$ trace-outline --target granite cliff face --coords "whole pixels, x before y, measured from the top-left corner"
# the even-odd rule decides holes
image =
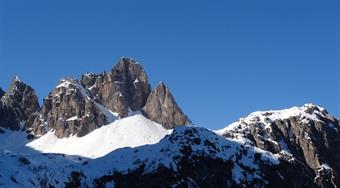
[[[332,116],[323,108],[310,104],[301,107],[297,107],[280,111],[276,111],[256,112],[225,129],[223,135],[227,138],[235,138],[244,139],[247,143],[255,146],[275,154],[279,155],[281,160],[294,165],[296,171],[304,172],[305,177],[296,180],[296,187],[302,187],[310,179],[315,180],[307,187],[334,187],[340,184],[339,178],[340,172],[340,165],[339,161],[340,153],[340,125],[338,120]],[[288,178],[294,178],[295,174],[288,174]]]
[[[149,96],[145,106],[142,111],[145,116],[150,119],[161,124],[167,129],[172,129],[176,127],[178,125],[187,125],[192,124],[192,123],[186,115],[185,115],[177,104],[169,88],[162,82],[151,92]]]
[[[1,97],[0,108],[0,127],[9,128],[13,130],[17,130],[21,128],[25,128],[32,123],[39,109],[38,97],[35,93],[34,89],[26,84],[17,77],[15,77],[10,85],[9,90]]]

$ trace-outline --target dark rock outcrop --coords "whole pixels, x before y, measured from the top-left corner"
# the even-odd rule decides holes
[[[3,108],[3,104],[1,100],[2,96],[4,96],[5,92],[0,88],[0,114],[2,114]],[[0,117],[1,117],[1,116],[0,115]]]
[[[33,88],[29,86],[22,81],[17,77],[15,77],[10,85],[9,89],[5,95],[1,98],[0,107],[0,126],[5,128],[9,128],[13,130],[17,130],[20,128],[26,128],[34,119],[36,115],[39,108],[38,98]]]
[[[5,92],[0,88],[0,99],[1,99],[3,95],[4,97]]]
[[[162,82],[150,93],[146,104],[142,111],[145,116],[150,119],[160,124],[164,127],[168,129],[172,129],[177,126],[181,125],[185,125],[192,124],[188,117],[185,115],[177,104],[172,94],[167,86]]]
[[[291,109],[280,111],[256,112],[234,124],[224,133],[224,136],[229,138],[242,137],[247,139],[250,144],[278,155],[295,165],[296,171],[305,170],[306,178],[297,181],[306,181],[306,179],[314,179],[316,187],[329,187],[329,185],[340,185],[340,164],[339,160],[340,156],[340,128],[339,121],[328,113],[324,108],[309,104],[299,108],[296,107]]]
[[[148,81],[148,77],[143,69],[135,60],[128,58],[122,58],[120,61],[108,74],[104,72],[104,73],[97,75],[91,74],[87,74],[83,75],[81,83],[90,90],[93,95],[105,106],[112,111],[118,113],[121,118],[128,116],[129,110],[138,111],[142,109],[146,102],[150,92],[150,86]]]
[[[56,136],[60,138],[67,137],[72,135],[83,136],[103,125],[108,123],[114,119],[113,115],[100,104],[94,101],[91,96],[89,91],[81,86],[78,80],[72,79],[64,79],[59,84],[45,99],[39,116],[35,120],[32,126],[33,131],[37,135],[43,135],[47,130],[51,129],[55,130]]]

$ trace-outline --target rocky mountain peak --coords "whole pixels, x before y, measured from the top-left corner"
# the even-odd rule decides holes
[[[1,99],[2,107],[0,114],[0,126],[7,128],[16,129],[20,128],[22,126],[26,126],[32,122],[39,108],[38,98],[33,88],[22,81],[16,76],[12,81],[10,85],[9,89]]]
[[[131,58],[122,57],[120,60],[109,73],[95,74],[86,74],[82,76],[81,84],[89,90],[90,90],[93,96],[111,111],[118,113],[119,117],[122,118],[127,117],[130,111],[142,111],[145,116],[161,124],[168,129],[171,129],[178,125],[184,125],[191,124],[191,122],[178,106],[168,87],[162,82],[158,85],[152,93],[151,92],[150,86],[147,75],[141,65]]]
[[[104,73],[97,75],[84,75],[81,82],[91,91],[93,95],[97,97],[99,101],[113,112],[117,112],[121,118],[128,116],[129,111],[138,111],[142,109],[146,102],[148,96],[150,92],[150,87],[147,75],[143,68],[134,60],[130,58],[122,58],[119,62],[108,74]]]
[[[160,82],[155,89],[151,92],[149,96],[146,104],[143,110],[143,114],[150,119],[161,124],[168,129],[172,129],[179,125],[185,125],[192,124],[189,118],[185,115],[177,104],[170,90],[164,83],[165,82]]]
[[[237,138],[246,143],[250,144],[278,155],[290,162],[295,164],[299,163],[304,165],[307,170],[304,174],[309,174],[309,178],[316,179],[318,185],[325,185],[329,182],[335,184],[339,184],[340,165],[337,161],[340,156],[340,125],[339,121],[327,112],[324,108],[311,104],[307,104],[301,107],[295,107],[284,110],[276,110],[255,112],[237,122],[232,124],[220,132],[227,138]],[[320,174],[323,165],[329,166],[331,171],[328,175]],[[321,179],[316,177],[322,177]]]
[[[26,88],[32,90],[33,90],[31,86],[28,85],[17,76],[14,76],[11,82],[8,90],[7,93],[13,95],[13,93],[22,93]]]
[[[137,111],[142,109],[146,102],[148,96],[150,92],[150,86],[148,80],[147,74],[146,73],[140,64],[139,64],[134,60],[130,58],[122,58],[118,64],[112,70],[109,76],[114,82],[122,82],[123,88],[123,96],[125,96],[128,103],[129,108],[133,111]]]
[[[156,87],[155,87],[154,91],[156,91],[158,93],[162,94],[162,96],[164,96],[165,99],[166,94],[171,94],[172,97],[172,95],[170,89],[164,82],[165,81],[160,81]]]
[[[19,90],[23,88],[21,87],[25,87],[28,86],[25,82],[21,80],[18,76],[14,76],[11,82],[9,87],[8,92],[14,91],[18,91]]]
[[[62,79],[43,101],[43,105],[39,114],[29,126],[37,136],[43,135],[50,130],[54,130],[57,137],[62,138],[74,135],[83,136],[91,132],[95,129],[112,122],[118,118],[124,118],[135,112],[141,112],[152,120],[158,122],[168,129],[172,129],[176,126],[181,125],[191,124],[190,120],[180,109],[174,99],[169,89],[164,83],[160,83],[150,95],[151,90],[147,75],[142,66],[133,59],[123,57],[108,73],[104,72],[100,74],[90,73],[86,73],[82,75],[80,80],[73,78]],[[13,84],[13,88],[20,87],[21,79],[15,78]]]
[[[114,66],[117,67],[123,67],[121,66],[126,67],[133,66],[133,64],[137,65],[138,64],[136,60],[132,58],[128,57],[121,57],[117,65]]]

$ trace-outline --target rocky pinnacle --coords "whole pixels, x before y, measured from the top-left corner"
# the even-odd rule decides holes
[[[142,111],[145,116],[154,121],[161,124],[166,128],[168,129],[172,129],[177,126],[180,125],[186,125],[191,124],[191,122],[187,116],[185,115],[177,104],[169,88],[162,82],[150,93],[146,104]]]
[[[39,108],[38,98],[33,88],[29,86],[22,81],[16,76],[10,85],[8,92],[1,98],[0,113],[0,126],[2,127],[9,128],[14,130],[20,128],[20,126],[26,126],[32,122]]]
[[[134,60],[130,58],[122,58],[119,62],[108,74],[104,72],[104,73],[98,75],[92,74],[86,74],[82,76],[82,84],[90,90],[94,96],[96,96],[98,100],[102,102],[102,104],[112,111],[118,113],[121,118],[128,116],[129,111],[138,111],[142,109],[145,104],[147,99],[150,92],[150,87],[147,75],[142,67]]]

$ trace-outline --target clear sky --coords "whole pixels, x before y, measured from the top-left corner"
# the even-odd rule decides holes
[[[178,103],[195,123],[213,129],[220,128],[256,110],[279,109],[302,105],[306,103],[314,103],[325,107],[333,114],[340,117],[340,65],[339,13],[340,7],[338,1],[309,1],[237,0],[218,0],[214,1],[202,0],[135,0],[113,1],[39,0],[0,0],[0,86],[6,90],[13,75],[18,75],[27,83],[33,86],[42,100],[61,78],[67,76],[78,77],[85,72],[100,72],[111,69],[121,56],[133,57],[141,63],[147,72],[153,88],[161,79],[170,87]]]

